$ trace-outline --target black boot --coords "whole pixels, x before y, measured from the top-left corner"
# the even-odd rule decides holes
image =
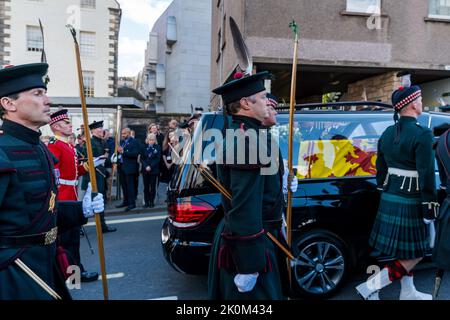
[[[91,272],[83,271],[81,274],[81,282],[92,282],[97,280],[99,276],[100,275],[96,272]]]
[[[115,232],[118,230],[114,227],[111,227],[106,225],[102,227],[102,233],[106,233]]]

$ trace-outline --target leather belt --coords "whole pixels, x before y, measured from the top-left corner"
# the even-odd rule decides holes
[[[403,182],[400,188],[402,190],[404,189],[407,178],[409,178],[409,185],[408,192],[412,192],[412,182],[414,178],[416,181],[416,192],[420,191],[419,184],[419,175],[418,171],[411,170],[407,170],[396,168],[389,167],[388,169],[388,173],[386,176],[383,186],[387,186],[389,181],[389,176],[391,175],[395,175],[399,177],[403,177]]]
[[[47,246],[52,244],[56,241],[58,228],[56,227],[44,233],[22,236],[0,236],[0,249],[19,248],[23,247],[36,246]]]
[[[390,168],[392,167],[388,168],[388,173],[392,175],[403,176],[403,177],[418,178],[419,176],[418,171],[411,170],[407,170],[395,168]]]
[[[73,186],[77,186],[78,184],[78,180],[69,180],[59,179],[59,184],[62,185]]]

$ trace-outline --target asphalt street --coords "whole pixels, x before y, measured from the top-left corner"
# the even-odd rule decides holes
[[[164,259],[161,246],[161,228],[165,215],[163,211],[149,214],[140,214],[121,216],[116,216],[110,219],[109,225],[117,227],[118,231],[113,233],[104,234],[104,240],[107,274],[112,277],[108,281],[110,300],[147,300],[151,299],[180,300],[203,300],[207,298],[207,289],[206,276],[192,276],[179,273],[172,268]],[[85,229],[96,254],[91,254],[86,238],[81,237],[81,252],[82,262],[88,271],[100,271],[95,227],[90,224]],[[81,283],[81,290],[70,290],[74,300],[94,300],[103,299],[101,280],[91,283]]]
[[[152,299],[171,300],[207,300],[207,276],[195,276],[178,273],[164,259],[160,242],[161,228],[166,212],[155,212],[146,214],[135,214],[123,216],[115,216],[108,219],[109,224],[118,228],[117,232],[104,234],[104,243],[108,278],[110,300],[148,300]],[[100,271],[95,228],[91,222],[85,229],[96,254],[91,254],[86,238],[81,238],[81,250],[82,262],[88,271]],[[81,289],[70,290],[74,300],[103,300],[101,280],[91,283],[81,283]],[[424,292],[431,293],[434,282],[434,270],[431,263],[423,263],[416,272],[415,281],[417,289]],[[331,300],[360,300],[355,293],[354,287],[367,277],[364,273],[350,276],[342,290]],[[394,284],[383,290],[380,295],[381,299],[394,300],[398,299],[400,287],[398,283]],[[444,279],[440,293],[439,300],[450,300],[450,276]]]

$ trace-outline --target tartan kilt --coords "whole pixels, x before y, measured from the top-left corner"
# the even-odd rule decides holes
[[[420,197],[409,198],[387,192],[383,192],[381,198],[379,208],[370,237],[369,242],[370,246],[386,255],[405,260],[423,258],[429,249],[429,233],[427,225],[423,221],[421,199]]]

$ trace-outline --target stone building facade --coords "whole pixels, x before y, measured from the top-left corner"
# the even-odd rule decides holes
[[[424,85],[436,81],[446,81],[450,76],[450,3],[437,0],[409,0],[407,8],[402,1],[388,0],[277,0],[212,0],[211,89],[231,79],[237,65],[228,18],[233,17],[239,26],[253,59],[256,71],[269,70],[276,76],[268,89],[285,101],[289,101],[294,41],[289,25],[294,18],[300,27],[300,36],[298,60],[297,102],[314,101],[319,102],[322,95],[331,92],[341,92],[343,99],[358,100],[368,99],[389,102],[391,93],[397,86],[396,72],[404,70],[413,70],[413,83]],[[442,92],[436,92],[424,99],[425,105],[436,106],[435,97]],[[219,98],[211,94],[211,105],[220,106]]]
[[[119,2],[112,0],[0,0],[0,64],[19,64],[40,62],[42,49],[44,43],[47,60],[50,66],[49,71],[50,82],[48,93],[50,97],[74,97],[79,96],[78,82],[73,40],[65,24],[73,24],[76,30],[79,42],[87,97],[112,97],[117,96],[118,62],[118,41],[121,18],[121,11]],[[39,18],[42,22],[44,33],[44,40],[39,27]]]

